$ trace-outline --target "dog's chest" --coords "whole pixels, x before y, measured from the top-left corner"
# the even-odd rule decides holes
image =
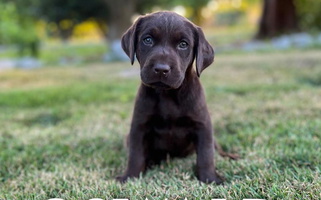
[[[194,125],[194,123],[192,119],[186,116],[175,117],[171,116],[166,116],[158,115],[156,114],[151,117],[148,123],[148,125],[152,133],[151,134],[155,137],[160,138],[158,139],[173,140],[180,140],[186,138],[192,132]]]
[[[167,134],[171,135],[175,134],[176,136],[180,130],[184,130],[185,132],[193,126],[194,122],[192,118],[188,115],[187,110],[183,104],[185,103],[176,96],[178,95],[171,95],[171,93],[166,93],[159,95],[153,109],[153,115],[149,119],[149,125],[153,130],[161,135]]]
[[[149,119],[148,125],[154,129],[155,131],[160,132],[165,131],[169,131],[182,128],[184,129],[188,129],[192,127],[194,123],[192,119],[190,117],[184,116],[177,117],[167,116],[163,116],[156,114]]]
[[[156,114],[150,118],[148,125],[150,130],[147,136],[155,148],[171,152],[170,151],[179,149],[183,150],[190,146],[192,142],[194,122],[188,117],[184,116],[178,117],[176,118],[168,116],[167,117]]]

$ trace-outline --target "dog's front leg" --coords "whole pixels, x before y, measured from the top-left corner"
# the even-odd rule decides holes
[[[130,132],[127,139],[128,139],[128,145],[129,155],[128,159],[127,168],[124,174],[124,175],[117,177],[117,180],[121,182],[125,182],[130,178],[135,178],[139,177],[139,174],[145,170],[145,156],[143,140],[144,138],[144,134],[137,124],[134,123],[131,128]]]
[[[199,180],[205,183],[210,183],[215,182],[216,184],[220,184],[224,181],[222,179],[216,172],[214,161],[214,146],[211,126],[209,123],[209,125],[201,127],[196,134],[197,136],[196,144],[197,162],[196,166],[197,174]]]

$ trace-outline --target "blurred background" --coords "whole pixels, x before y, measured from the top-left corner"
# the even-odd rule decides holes
[[[123,33],[139,15],[160,10],[172,10],[186,17],[198,25],[203,27],[208,38],[218,53],[285,50],[296,48],[321,48],[321,1],[313,0],[187,0],[88,0],[0,0],[0,69],[15,68],[32,68],[51,65],[85,64],[89,62],[107,62],[127,59],[120,46],[120,38]]]
[[[255,198],[260,199],[321,199],[321,116],[321,0],[0,0],[0,199],[25,199],[40,200],[54,198],[77,200],[96,198],[106,199],[139,197],[151,199],[203,199],[214,198],[237,199]],[[193,172],[195,157],[167,162],[149,172],[136,182],[121,186],[114,182],[114,178],[123,173],[126,161],[126,149],[123,142],[129,130],[136,92],[140,84],[139,65],[136,61],[133,67],[120,47],[120,37],[139,15],[160,10],[172,10],[186,17],[203,28],[207,38],[214,47],[216,54],[215,63],[200,76],[206,95],[216,137],[225,150],[241,155],[242,159],[234,163],[217,155],[219,173],[226,178],[225,186],[201,185],[197,182]]]

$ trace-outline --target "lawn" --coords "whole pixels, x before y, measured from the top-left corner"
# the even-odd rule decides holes
[[[51,41],[44,41],[40,46],[40,53],[38,58],[40,62],[44,65],[67,65],[71,63],[83,64],[93,62],[101,61],[108,48],[104,41],[87,42],[73,41],[75,42],[70,41],[69,43],[62,43],[55,41],[49,42]],[[11,46],[6,46],[6,48],[0,49],[0,59],[19,59],[18,54],[18,49],[13,45]],[[24,56],[30,56],[28,51],[26,51]]]
[[[59,67],[55,66],[29,70],[18,70],[0,71],[0,200],[42,200],[57,197],[67,200],[87,200],[91,198],[111,199],[116,198],[145,199],[206,199],[219,198],[234,199],[253,198],[276,199],[321,199],[321,50],[310,50],[259,53],[217,54],[215,63],[203,72],[201,79],[205,90],[217,140],[226,150],[240,154],[243,158],[234,162],[216,155],[217,169],[226,179],[225,185],[203,184],[198,182],[194,175],[195,155],[184,159],[172,160],[150,170],[139,178],[122,185],[114,181],[115,177],[123,172],[126,162],[126,151],[124,147],[124,137],[128,133],[136,90],[140,82],[137,63],[133,68],[129,63],[103,64],[99,63],[77,66]]]

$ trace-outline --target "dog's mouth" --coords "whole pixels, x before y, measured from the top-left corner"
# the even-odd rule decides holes
[[[162,89],[166,89],[164,90],[168,89],[172,89],[172,87],[162,82],[152,82],[154,83],[144,84],[146,85],[153,88]]]

